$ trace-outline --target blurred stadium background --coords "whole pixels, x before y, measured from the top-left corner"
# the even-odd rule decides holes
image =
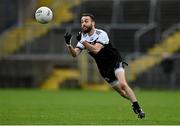
[[[0,97],[0,124],[180,124],[180,108],[180,92],[179,94],[180,82],[180,30],[180,0],[0,0]],[[72,32],[74,36],[80,29],[80,15],[84,12],[89,12],[94,14],[97,20],[97,27],[107,31],[113,45],[117,48],[129,65],[126,68],[127,79],[130,85],[134,88],[140,103],[142,104],[144,110],[147,114],[146,120],[138,120],[132,112],[129,103],[120,98],[118,94],[110,91],[78,90],[68,90],[71,89],[88,89],[109,90],[110,88],[102,79],[97,70],[92,58],[87,55],[85,51],[77,58],[72,58],[68,53],[63,36],[66,31]],[[37,23],[34,18],[34,11],[41,6],[48,6],[54,13],[54,18],[51,23],[44,25]],[[76,41],[72,44],[76,46]],[[40,89],[48,89],[46,90],[38,90]]]
[[[89,12],[94,14],[97,20],[97,28],[101,28],[107,31],[112,43],[120,52],[129,65],[126,69],[128,81],[133,87],[146,88],[170,88],[175,89],[179,88],[180,76],[179,68],[180,60],[179,52],[180,46],[180,34],[179,30],[180,12],[180,0],[44,0],[1,0],[0,3],[0,65],[0,87],[4,88],[9,87],[26,87],[52,89],[57,89],[65,87],[70,88],[91,88],[91,86],[98,87],[99,84],[103,88],[104,82],[100,76],[92,59],[84,53],[77,59],[73,59],[68,53],[63,39],[63,35],[66,31],[70,31],[75,35],[80,29],[79,25],[81,12]],[[52,22],[46,25],[42,25],[37,23],[34,18],[34,11],[41,6],[48,6],[54,11],[54,18]],[[72,44],[76,46],[76,42]]]

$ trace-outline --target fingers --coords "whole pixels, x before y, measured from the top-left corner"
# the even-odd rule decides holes
[[[79,41],[81,40],[82,31],[79,31],[76,36],[76,40]]]
[[[64,38],[67,45],[71,45],[71,40],[72,36],[71,33],[66,32],[64,35]]]
[[[64,35],[65,38],[68,34],[68,33],[67,31]]]
[[[66,37],[73,36],[68,32],[66,32],[64,35],[64,37]]]

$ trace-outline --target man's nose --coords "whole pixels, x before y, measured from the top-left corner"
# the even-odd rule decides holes
[[[82,26],[85,26],[86,23],[84,22],[83,21]]]

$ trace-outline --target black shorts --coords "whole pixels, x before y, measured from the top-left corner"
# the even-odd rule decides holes
[[[117,81],[116,74],[115,76],[116,72],[123,71],[124,71],[124,62],[119,62],[121,63],[117,63],[117,64],[114,68],[110,68],[112,69],[107,72],[103,72],[101,69],[100,72],[102,76],[112,87],[116,85]]]
[[[116,69],[120,69],[124,70],[124,64],[126,64],[123,60],[118,50],[112,47],[113,46],[109,43],[110,44],[104,45],[104,46],[97,54],[90,52],[89,53],[95,60],[98,67],[99,71],[102,76],[107,82],[111,84],[113,82],[117,80],[115,73]]]

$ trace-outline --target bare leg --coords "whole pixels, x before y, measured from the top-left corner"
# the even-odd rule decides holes
[[[117,91],[121,96],[129,100],[129,98],[125,91],[123,90],[121,90],[119,82],[117,82],[118,84],[114,86],[113,85],[113,89]]]
[[[116,73],[116,76],[118,80],[119,84],[118,88],[119,86],[119,90],[121,90],[125,92],[129,99],[132,103],[137,101],[136,97],[133,91],[129,86],[127,83],[125,76],[125,72],[122,68],[122,70]]]
[[[116,91],[120,93],[121,95],[122,96],[130,100],[132,104],[133,108],[133,110],[137,115],[138,113],[138,118],[144,118],[145,116],[145,114],[140,107],[137,101],[137,99],[133,91],[129,86],[127,83],[125,76],[125,72],[123,68],[119,68],[119,69],[115,71],[115,73],[119,83],[115,86],[113,87]]]

